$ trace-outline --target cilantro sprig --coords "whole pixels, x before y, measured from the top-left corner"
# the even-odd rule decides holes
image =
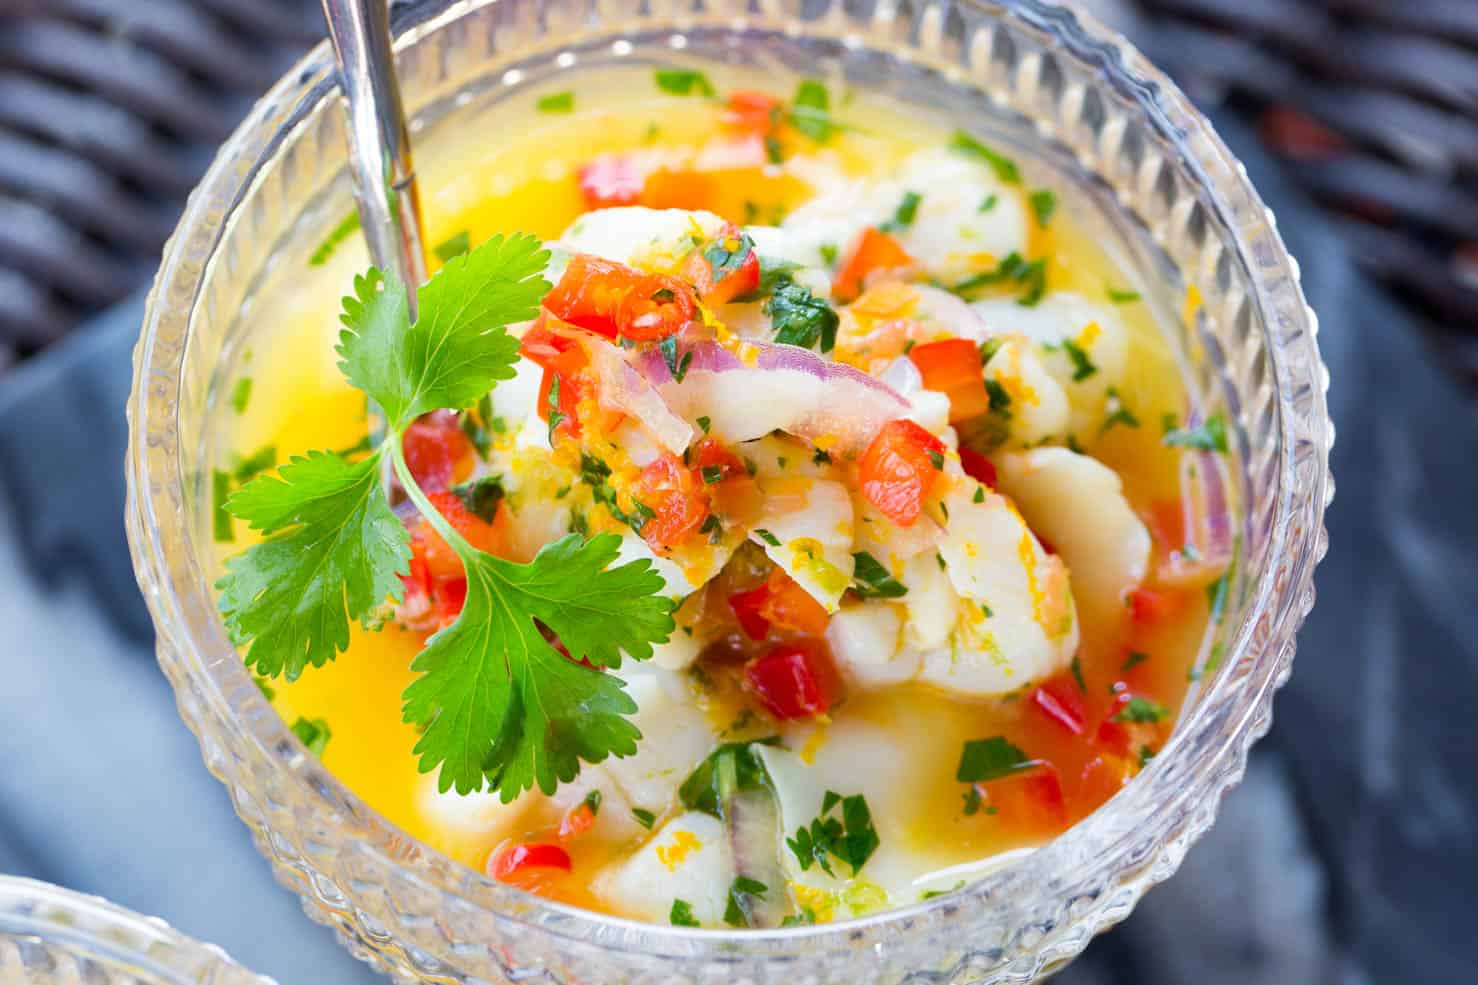
[[[217,587],[228,632],[258,676],[296,678],[309,666],[320,667],[348,647],[351,620],[369,628],[387,599],[400,602],[411,555],[408,530],[392,511],[382,476],[387,462],[420,513],[461,559],[468,583],[465,606],[456,621],[433,635],[411,665],[417,676],[403,694],[403,719],[423,729],[415,750],[423,773],[440,769],[438,786],[464,794],[487,787],[508,801],[535,785],[548,794],[577,775],[581,763],[634,753],[641,733],[625,718],[637,710],[619,678],[600,669],[619,668],[623,655],[645,660],[672,629],[671,602],[659,596],[663,581],[646,560],[614,567],[620,538],[607,533],[583,542],[575,533],[547,545],[527,565],[508,561],[474,548],[434,507],[406,464],[402,441],[406,428],[425,412],[470,409],[501,381],[512,378],[519,344],[505,326],[532,317],[549,286],[541,275],[548,257],[533,236],[497,237],[451,260],[418,291],[419,319],[410,321],[406,290],[372,270],[357,279],[344,303],[338,352],[347,381],[374,400],[385,420],[385,438],[355,462],[332,452],[313,451],[245,484],[224,504],[227,511],[264,535],[263,541],[229,560]],[[550,633],[570,652],[570,660],[549,641]]]

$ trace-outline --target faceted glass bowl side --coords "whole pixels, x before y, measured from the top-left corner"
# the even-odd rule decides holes
[[[245,971],[218,948],[181,935],[157,919],[140,916],[96,897],[85,896],[32,880],[0,875],[0,980],[9,985],[220,985],[275,985],[270,979]]]
[[[1197,388],[1232,421],[1243,520],[1239,575],[1223,625],[1224,663],[1195,693],[1175,735],[1147,770],[1109,804],[1050,844],[957,894],[835,926],[739,934],[651,926],[572,909],[512,890],[458,865],[392,827],[317,764],[261,697],[223,633],[210,586],[206,447],[226,403],[221,382],[250,332],[252,306],[295,268],[348,205],[341,122],[323,48],[279,82],[221,151],[167,247],[136,354],[131,417],[129,532],[137,571],[159,632],[159,661],[175,687],[181,712],[263,851],[315,920],[334,925],[353,952],[406,981],[514,980],[544,970],[554,982],[773,982],[1027,982],[1071,959],[1095,933],[1125,916],[1147,887],[1173,873],[1191,842],[1212,822],[1221,794],[1241,777],[1249,745],[1268,729],[1274,691],[1288,676],[1296,630],[1313,602],[1312,571],[1326,548],[1321,516],[1334,488],[1328,474],[1327,380],[1293,262],[1240,166],[1179,92],[1117,36],[1060,8],[1034,0],[907,3],[837,0],[442,0],[403,8],[398,63],[420,141],[530,84],[594,65],[729,63],[801,71],[881,91],[992,138],[1049,168],[1095,206],[1134,264],[1177,295],[1193,285],[1203,305],[1178,342]]]

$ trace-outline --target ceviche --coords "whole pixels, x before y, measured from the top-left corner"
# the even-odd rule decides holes
[[[949,892],[1086,817],[1160,751],[1188,690],[1219,658],[1208,643],[1225,604],[1237,547],[1225,421],[1200,410],[1134,276],[1079,219],[1072,195],[971,133],[940,129],[811,79],[778,91],[724,86],[696,70],[662,71],[539,97],[493,149],[472,141],[456,172],[426,190],[438,272],[417,290],[414,320],[404,288],[367,269],[352,218],[319,245],[277,321],[226,387],[230,436],[212,479],[222,615],[266,696],[331,772],[406,831],[495,879],[575,905],[648,921],[707,928],[767,928],[839,920]]]

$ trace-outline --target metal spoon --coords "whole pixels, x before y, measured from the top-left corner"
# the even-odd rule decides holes
[[[392,53],[389,20],[389,0],[322,0],[348,118],[349,161],[361,224],[373,263],[388,277],[395,277],[406,286],[411,318],[416,316],[416,290],[427,278],[419,193],[412,160],[411,147]]]

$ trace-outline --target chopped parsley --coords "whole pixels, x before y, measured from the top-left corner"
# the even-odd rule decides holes
[[[696,94],[705,98],[715,98],[716,90],[706,75],[700,71],[683,69],[657,69],[654,76],[657,87],[664,92],[679,96],[688,96]]]
[[[790,122],[797,131],[818,142],[826,142],[837,127],[830,117],[830,99],[828,90],[822,83],[810,79],[799,82],[790,114]]]
[[[762,900],[768,889],[765,883],[739,874],[729,888],[726,908],[723,919],[727,925],[738,927],[751,927],[751,912],[754,900],[758,899]]]
[[[1228,451],[1228,439],[1225,419],[1218,413],[1210,416],[1201,424],[1193,428],[1176,428],[1167,432],[1162,439],[1164,445],[1202,451],[1224,453]]]
[[[1116,425],[1121,425],[1131,428],[1137,428],[1141,425],[1138,419],[1123,402],[1115,387],[1109,387],[1106,405],[1107,414],[1100,430],[1100,435],[1104,434]]]
[[[767,529],[761,528],[755,528],[754,533],[762,539],[766,544],[776,547],[780,546],[780,541],[772,532]]]
[[[830,464],[832,461],[831,456],[823,449],[817,448],[814,452],[812,458],[813,463],[819,465]]]
[[[1015,162],[1009,158],[990,148],[962,130],[956,130],[952,136],[949,146],[951,150],[984,162],[993,170],[998,180],[1007,184],[1020,184],[1020,172]]]
[[[348,215],[343,218],[316,248],[309,258],[309,266],[320,266],[326,263],[340,244],[360,228],[360,220],[357,212]]]
[[[1084,380],[1093,376],[1097,373],[1098,369],[1084,349],[1071,338],[1064,338],[1061,343],[1061,347],[1067,354],[1073,365],[1073,373],[1072,378],[1075,382]]]
[[[259,475],[276,467],[278,459],[276,445],[266,445],[259,449],[251,455],[238,460],[232,476],[236,483],[245,484]]]
[[[248,406],[253,384],[252,377],[243,377],[238,380],[231,393],[230,403],[236,414],[243,414]]]
[[[663,357],[666,366],[674,382],[682,383],[685,377],[693,357],[691,350],[679,354],[677,334],[672,334],[662,339],[658,347]]]
[[[944,466],[944,457],[943,452],[935,449],[928,449],[927,454],[932,465],[937,470],[943,471]]]
[[[1224,616],[1232,582],[1235,575],[1235,559],[1217,578],[1206,586],[1206,590],[1209,612],[1209,618],[1216,623],[1220,623]]]
[[[1141,651],[1130,650],[1121,668],[1123,672],[1126,672],[1139,664],[1149,660],[1149,655]]]
[[[592,789],[582,801],[582,805],[589,808],[592,816],[598,816],[603,799],[603,793],[598,789]]]
[[[1070,664],[1071,673],[1081,693],[1086,694],[1087,688],[1082,670],[1080,657],[1075,654]]]
[[[989,397],[989,413],[1009,416],[1012,399],[1004,384],[994,378],[986,378],[984,382]]]
[[[953,893],[963,888],[966,884],[964,880],[959,880],[953,886],[948,889],[927,890],[921,893],[920,900],[925,901]]]
[[[1140,301],[1142,296],[1137,291],[1125,289],[1119,289],[1109,288],[1106,293],[1109,300],[1115,304],[1128,304]]]
[[[978,213],[984,213],[989,212],[995,209],[999,201],[999,196],[995,193],[991,193],[981,202],[978,208]]]
[[[550,114],[563,114],[572,112],[575,104],[575,96],[572,90],[566,90],[541,97],[536,104],[538,112]]]
[[[228,510],[227,504],[231,496],[231,474],[220,470],[212,470],[212,495],[213,537],[216,542],[234,542],[234,526],[232,515]]]
[[[739,792],[770,789],[768,775],[755,746],[777,744],[780,740],[774,736],[748,742],[725,743],[713,751],[684,781],[679,789],[679,799],[686,808],[708,814],[723,820],[733,797]]]
[[[703,257],[710,265],[712,272],[712,279],[715,284],[730,275],[739,271],[755,249],[752,239],[742,231],[735,237],[720,237],[711,243],[703,252]]]
[[[795,835],[786,839],[786,843],[796,858],[803,872],[815,863],[828,875],[835,875],[830,860],[834,857],[850,867],[852,876],[856,876],[881,844],[873,823],[871,813],[863,794],[844,796],[829,790],[824,795],[820,813],[808,825],[797,829]],[[835,816],[834,809],[841,808],[841,818]]]
[[[967,788],[963,796],[962,812],[964,816],[973,816],[980,812],[983,798],[978,788],[973,785]]]
[[[326,721],[320,718],[310,719],[303,717],[298,717],[290,728],[294,734],[314,756],[321,759],[328,743],[333,735]]]
[[[711,427],[711,419],[706,416],[700,416],[696,418],[696,423],[704,434],[708,434]]]
[[[463,230],[434,246],[433,250],[438,259],[445,263],[453,258],[469,251],[470,247],[470,238],[467,230]]]
[[[854,589],[861,598],[897,598],[906,595],[907,588],[893,577],[884,566],[866,551],[854,553]]]
[[[1057,208],[1057,199],[1055,193],[1049,189],[1037,189],[1030,194],[1028,201],[1037,223],[1040,228],[1046,228]]]
[[[985,502],[986,497],[983,486],[977,485],[972,501],[977,504]]]
[[[722,467],[717,465],[702,466],[701,473],[702,479],[705,484],[715,484],[721,482],[724,477]]]
[[[802,907],[797,914],[788,915],[781,920],[780,928],[814,925],[817,921],[816,913],[809,907]]]
[[[476,406],[475,410],[463,412],[460,416],[459,424],[460,428],[483,459],[488,457],[492,448],[492,433],[503,433],[506,429],[506,423],[492,413],[492,406],[490,396],[485,394]]]
[[[834,243],[823,243],[818,248],[820,256],[825,264],[829,267],[836,265],[839,255],[839,247]]]
[[[488,523],[493,523],[499,505],[506,496],[499,475],[486,475],[452,487],[451,491],[457,496],[469,512]]]
[[[674,926],[687,927],[701,927],[699,921],[694,917],[691,904],[687,901],[682,899],[674,899],[669,915],[670,924]]]
[[[1135,696],[1110,719],[1115,722],[1147,724],[1161,722],[1169,715],[1168,710],[1161,705],[1144,698]]]
[[[807,348],[818,347],[822,353],[830,352],[835,346],[836,334],[840,321],[838,314],[827,302],[814,296],[810,290],[786,277],[776,287],[774,292],[763,308],[775,330],[775,342]]]
[[[1012,285],[1022,292],[1017,299],[1019,304],[1030,307],[1038,303],[1046,291],[1046,264],[1044,259],[1027,261],[1018,253],[1012,252],[999,262],[994,269],[977,274],[958,283],[951,288],[954,293],[968,295],[987,286]]]
[[[1140,769],[1144,768],[1152,761],[1156,754],[1154,750],[1148,745],[1141,745],[1138,754],[1138,765]]]
[[[1035,766],[1037,761],[1029,759],[1022,750],[1000,735],[984,739],[967,741],[964,745],[956,775],[957,781],[969,783],[988,782],[1012,775]]]
[[[772,133],[764,138],[764,145],[766,152],[767,160],[773,164],[780,164],[784,162],[783,148],[779,138]]]
[[[656,816],[653,812],[643,808],[635,807],[630,810],[633,818],[644,828],[649,830],[653,828],[656,820]]]

